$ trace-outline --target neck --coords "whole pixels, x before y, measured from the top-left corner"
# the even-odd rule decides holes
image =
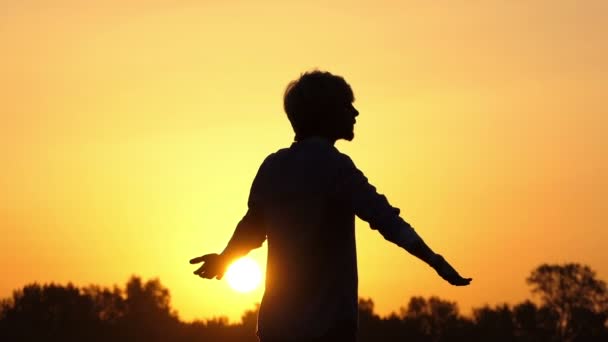
[[[329,143],[332,145],[334,145],[337,139],[324,136],[309,136],[304,138],[298,139],[296,139],[296,142],[300,142],[308,140],[321,140]]]

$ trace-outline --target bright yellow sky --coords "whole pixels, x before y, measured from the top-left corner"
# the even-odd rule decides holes
[[[222,250],[245,209],[250,184],[264,156],[291,143],[293,134],[281,106],[283,88],[302,71],[317,67],[344,76],[354,89],[360,114],[353,143],[338,142],[338,148],[349,155],[432,247],[475,281],[469,288],[451,288],[422,263],[386,241],[362,222],[357,223],[361,296],[373,298],[381,315],[400,308],[413,295],[435,295],[458,302],[466,313],[473,306],[523,300],[530,295],[524,279],[540,262],[586,262],[608,281],[608,198],[608,83],[608,2],[604,1],[440,1],[306,1],[250,1],[0,0],[0,269],[0,297],[8,297],[12,290],[31,282],[73,282],[77,284],[123,285],[131,274],[158,278],[171,290],[172,302],[184,320],[226,315],[235,320],[261,298],[261,289],[250,294],[237,294],[225,282],[203,281],[192,275],[191,257]],[[250,255],[264,265],[265,246]]]

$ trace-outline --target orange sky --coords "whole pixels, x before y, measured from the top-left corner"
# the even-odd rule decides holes
[[[250,183],[265,155],[291,143],[293,134],[281,106],[283,88],[302,71],[318,67],[344,76],[354,89],[360,114],[353,143],[338,143],[435,250],[445,255],[464,275],[475,278],[472,287],[451,288],[422,263],[388,242],[362,222],[357,223],[361,296],[372,297],[381,315],[400,308],[413,295],[436,295],[459,303],[464,312],[487,303],[520,301],[530,296],[524,278],[541,262],[580,262],[588,264],[608,281],[608,233],[604,226],[608,218],[608,106],[605,95],[608,81],[608,1],[465,1],[461,2],[397,1],[312,1],[288,4],[284,1],[138,1],[0,0],[0,268],[0,297],[8,297],[12,290],[31,282],[73,282],[77,284],[123,285],[131,274],[158,278],[171,290],[172,302],[184,320],[226,315],[234,320],[261,298],[261,290],[238,295],[223,282],[201,280],[192,275],[191,257],[222,250],[245,209]],[[264,246],[250,255],[263,264],[266,254]]]

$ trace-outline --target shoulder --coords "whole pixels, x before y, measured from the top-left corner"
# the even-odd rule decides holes
[[[280,160],[284,158],[287,154],[288,152],[288,148],[283,148],[281,149],[280,149],[275,152],[270,153],[269,155],[265,157],[260,166],[259,170],[262,171],[269,170],[274,165],[280,164]]]
[[[356,168],[355,164],[351,157],[346,154],[341,152],[335,148],[334,147],[335,152],[334,157],[340,167],[347,168]]]
[[[280,159],[287,154],[287,148],[284,148],[280,149],[275,152],[270,153],[263,161],[262,166],[273,163]]]
[[[281,150],[278,151],[273,153],[270,153],[262,162],[260,169],[262,169],[266,167],[270,164],[271,164],[277,159],[277,155]]]

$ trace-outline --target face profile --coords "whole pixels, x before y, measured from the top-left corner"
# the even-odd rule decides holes
[[[349,103],[340,109],[340,112],[335,116],[339,118],[338,124],[336,128],[336,140],[343,139],[351,142],[354,138],[354,127],[356,123],[356,118],[359,114],[358,110],[354,107],[353,103]]]

